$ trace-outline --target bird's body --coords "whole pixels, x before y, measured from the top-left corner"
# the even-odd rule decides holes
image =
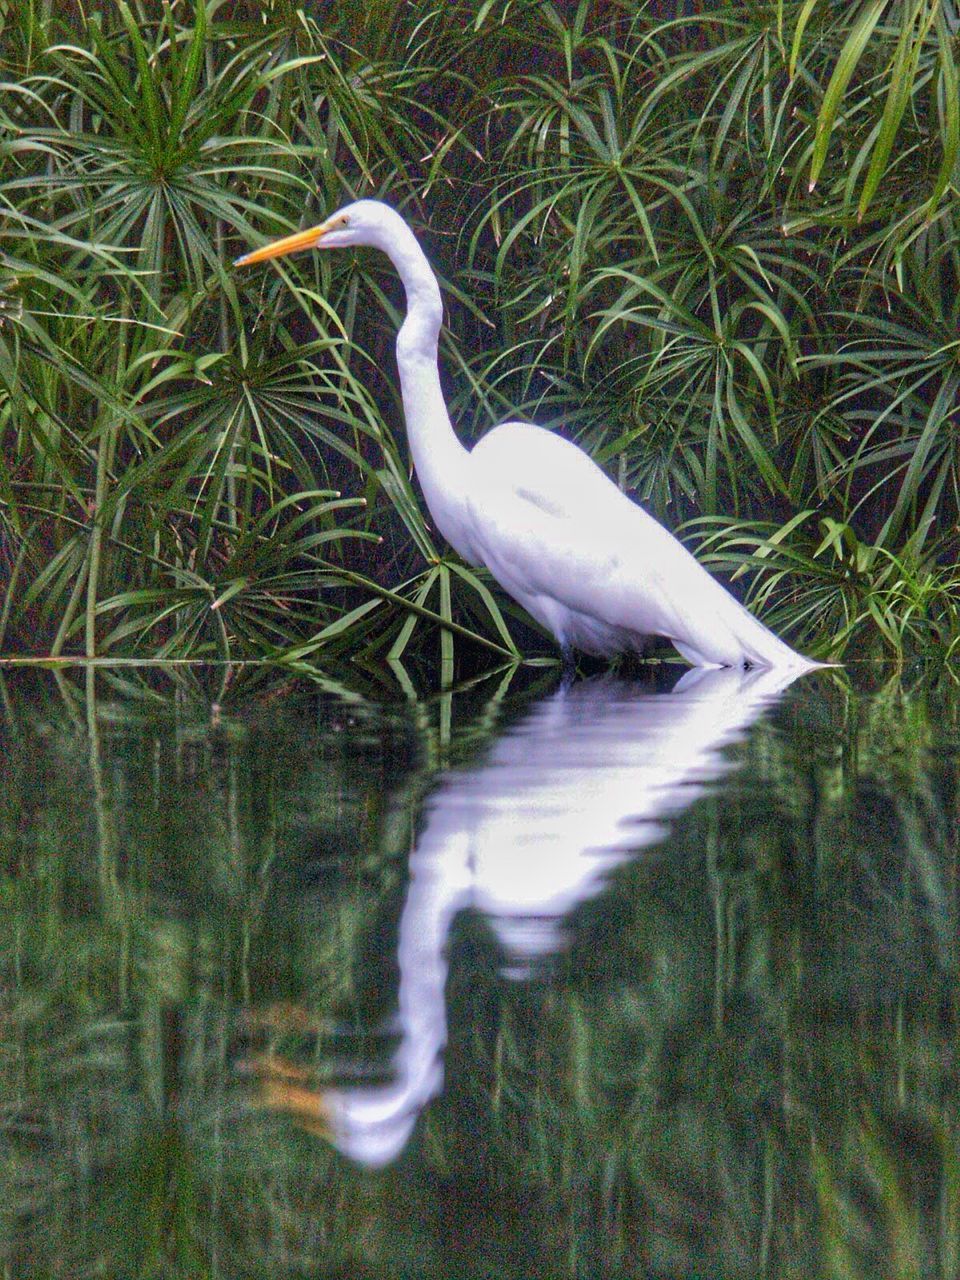
[[[690,663],[699,666],[805,667],[814,665],[786,645],[725,590],[663,526],[623,494],[582,449],[546,429],[514,421],[494,427],[469,452],[454,434],[443,396],[438,369],[438,338],[442,320],[442,302],[436,278],[412,231],[397,212],[378,201],[364,200],[347,206],[322,224],[247,255],[240,262],[253,262],[303,248],[364,244],[379,248],[391,259],[406,291],[407,313],[396,343],[406,426],[414,467],[436,528],[468,563],[486,566],[500,585],[555,637],[565,655],[576,649],[601,657],[643,647],[650,636],[666,637]]]

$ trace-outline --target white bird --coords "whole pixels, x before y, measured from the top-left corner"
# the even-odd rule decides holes
[[[437,280],[410,227],[394,209],[374,199],[350,203],[317,226],[273,242],[238,259],[236,265],[250,264],[310,248],[372,246],[386,253],[403,283],[408,309],[395,343],[406,425],[415,470],[436,528],[470,565],[485,565],[500,585],[555,637],[569,667],[574,648],[601,657],[632,649],[641,650],[649,636],[665,636],[693,666],[753,666],[800,669],[816,666],[781,641],[713,578],[678,540],[637,504],[629,500],[581,448],[544,428],[511,421],[493,428],[470,451],[457,439],[447,412],[439,377],[438,338],[442,320],[442,300]]]

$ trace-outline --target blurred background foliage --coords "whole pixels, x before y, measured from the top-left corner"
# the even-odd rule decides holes
[[[728,1280],[954,1280],[960,1255],[957,812],[960,795],[960,705],[955,688],[930,678],[857,688],[805,680],[730,755],[740,767],[673,822],[662,843],[619,868],[604,894],[581,904],[570,923],[571,950],[526,982],[504,976],[501,942],[481,912],[461,913],[450,936],[444,1092],[428,1103],[404,1155],[387,1170],[363,1170],[333,1151],[307,1102],[333,1079],[379,1079],[396,1047],[396,934],[423,797],[439,770],[478,762],[487,743],[524,713],[534,690],[482,687],[405,708],[247,676],[225,697],[199,668],[151,675],[14,673],[0,682],[0,1263],[10,1275],[478,1277],[724,1277]],[[263,1102],[257,1068],[268,1049],[279,1083]]]
[[[236,275],[229,264],[238,253],[367,194],[392,201],[414,224],[444,284],[448,321],[441,350],[453,421],[468,442],[504,416],[526,416],[570,434],[718,570],[731,572],[771,625],[823,656],[954,651],[960,636],[958,418],[960,287],[958,0],[647,0],[367,0],[299,6],[287,0],[119,0],[108,5],[0,0],[0,650],[229,657],[425,647],[452,668],[456,644],[505,651],[537,644],[480,576],[439,555],[410,480],[391,348],[402,297],[384,261],[368,253],[316,255]]]

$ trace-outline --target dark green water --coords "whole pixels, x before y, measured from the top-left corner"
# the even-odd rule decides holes
[[[223,690],[223,670],[126,671],[0,674],[0,1263],[3,1277],[463,1277],[956,1278],[960,1270],[960,1075],[958,1071],[958,844],[960,693],[945,676],[817,673],[780,689],[772,678],[723,677],[581,682],[565,693],[521,673],[420,702],[242,671]]]

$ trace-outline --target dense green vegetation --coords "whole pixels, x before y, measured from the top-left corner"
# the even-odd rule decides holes
[[[717,569],[733,571],[767,621],[819,655],[953,650],[960,636],[958,396],[960,381],[960,111],[957,0],[649,0],[484,0],[343,0],[300,7],[288,0],[135,0],[99,5],[2,0],[0,33],[0,651],[239,656],[438,644],[448,672],[462,641],[511,651],[517,611],[454,559],[441,559],[409,478],[391,349],[400,297],[385,262],[369,254],[314,255],[237,275],[230,260],[262,240],[318,220],[347,198],[374,193],[400,206],[421,233],[444,284],[450,322],[442,348],[453,419],[468,440],[502,417],[521,414],[569,433]]]

